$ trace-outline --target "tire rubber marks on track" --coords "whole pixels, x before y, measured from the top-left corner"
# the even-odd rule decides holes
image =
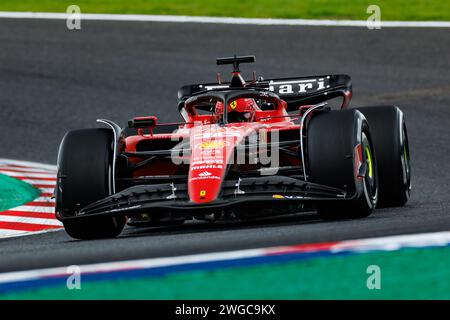
[[[8,210],[0,212],[0,238],[6,238],[45,232],[47,231],[58,230],[62,228],[62,224],[56,219],[54,209],[54,201],[51,197],[56,183],[56,167],[42,164],[19,161],[4,159],[0,159],[0,174],[6,175],[30,184],[39,189],[40,193],[39,197],[30,202]]]

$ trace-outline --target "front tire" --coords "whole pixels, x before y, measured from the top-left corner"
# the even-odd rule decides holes
[[[81,239],[109,238],[118,236],[124,227],[125,223],[125,217],[94,216],[79,216],[73,219],[63,219],[77,216],[78,211],[85,206],[108,196],[112,193],[112,183],[113,135],[110,129],[95,128],[70,131],[65,135],[61,143],[58,156],[58,182],[56,190],[56,212],[61,217],[65,230],[72,238]]]
[[[330,111],[313,115],[308,125],[307,138],[307,147],[309,178],[311,182],[347,190],[349,196],[354,194],[355,198],[351,200],[326,201],[317,203],[316,207],[320,217],[326,220],[352,219],[370,216],[376,206],[378,198],[378,186],[377,163],[368,123],[361,112],[351,109],[349,110]],[[357,169],[356,164],[360,165]]]

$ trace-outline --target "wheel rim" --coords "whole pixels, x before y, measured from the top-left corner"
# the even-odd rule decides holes
[[[366,145],[365,152],[367,160],[368,168],[368,173],[370,178],[373,178],[373,166],[371,152],[369,147],[367,146]]]
[[[366,164],[366,172],[364,178],[364,189],[367,199],[373,206],[376,202],[378,191],[378,179],[376,171],[376,163],[374,155],[372,146],[366,134],[363,131],[362,136],[362,147],[364,151],[363,153],[364,160]]]
[[[409,146],[407,133],[406,128],[406,126],[403,122],[402,131],[403,140],[402,138],[401,156],[401,160],[403,177],[403,183],[405,186],[405,191],[408,198],[410,193],[411,187],[411,170],[410,159]]]

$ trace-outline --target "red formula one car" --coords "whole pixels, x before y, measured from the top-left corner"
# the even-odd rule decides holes
[[[63,138],[58,155],[58,179],[55,191],[57,216],[70,236],[80,239],[111,237],[118,236],[127,222],[131,225],[151,225],[178,224],[190,219],[203,220],[247,219],[314,210],[324,219],[342,219],[367,217],[378,206],[403,206],[410,196],[410,162],[407,132],[402,111],[393,105],[347,109],[351,94],[351,79],[345,75],[333,75],[265,80],[254,76],[251,81],[243,81],[238,64],[254,62],[254,56],[234,57],[217,59],[217,64],[233,64],[232,81],[223,83],[219,75],[217,83],[183,86],[178,93],[179,101],[178,108],[184,121],[180,123],[158,123],[156,116],[138,117],[130,120],[127,128],[122,129],[111,121],[101,120],[107,127],[69,131]],[[334,111],[325,101],[342,97],[341,107]]]

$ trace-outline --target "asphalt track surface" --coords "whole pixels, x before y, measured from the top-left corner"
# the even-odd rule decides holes
[[[196,24],[86,21],[82,23],[82,31],[67,31],[64,20],[24,20],[0,19],[0,157],[55,164],[59,142],[67,130],[95,126],[95,118],[108,118],[124,124],[132,116],[154,114],[164,121],[181,120],[176,110],[176,91],[181,85],[193,82],[214,81],[217,70],[227,77],[229,70],[214,65],[214,58],[234,54],[257,54],[257,64],[242,68],[249,74],[254,69],[266,78],[321,74],[346,73],[352,76],[354,85],[353,106],[388,104],[397,104],[405,111],[412,151],[413,183],[412,198],[405,208],[377,210],[369,219],[335,222],[321,222],[313,212],[246,223],[193,224],[178,227],[151,229],[127,228],[119,238],[111,240],[73,241],[62,231],[32,236],[0,240],[0,271],[4,271],[139,258],[157,257],[239,249],[446,230],[450,230],[450,33],[449,29],[388,28],[380,30],[369,30],[364,28],[255,26]]]

